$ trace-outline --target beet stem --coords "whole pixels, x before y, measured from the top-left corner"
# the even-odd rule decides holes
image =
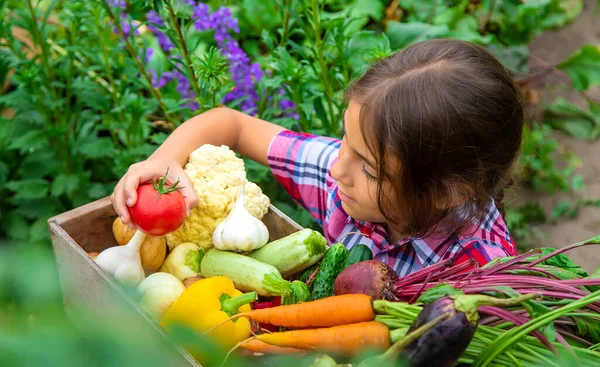
[[[492,306],[481,306],[478,310],[482,313],[495,316],[508,321],[518,326],[522,325],[528,322],[529,320],[528,318],[515,314],[507,310],[500,308]],[[558,353],[556,349],[544,335],[540,331],[536,330],[530,333],[537,338],[551,351],[555,354]]]
[[[530,251],[515,257],[512,259],[504,263],[485,269],[483,269],[481,274],[480,275],[481,277],[489,275],[493,273],[504,269],[516,263],[520,262],[520,261],[529,257],[536,254],[541,253],[541,250],[537,249],[539,250],[532,250]]]

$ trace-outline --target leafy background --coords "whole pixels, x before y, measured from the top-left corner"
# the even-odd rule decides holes
[[[520,163],[515,172],[517,184],[544,193],[572,192],[574,200],[559,202],[548,214],[534,199],[508,203],[507,222],[522,250],[533,240],[532,224],[563,216],[575,217],[582,206],[598,205],[600,201],[577,198],[586,183],[576,172],[581,160],[562,146],[553,133],[560,131],[582,140],[596,140],[600,134],[600,102],[592,97],[589,91],[600,83],[600,49],[595,45],[586,45],[563,60],[530,73],[530,42],[545,31],[564,27],[578,16],[584,7],[581,0],[431,0],[271,0],[208,1],[180,0],[123,1],[0,0],[0,242],[4,243],[0,275],[0,323],[5,327],[0,334],[1,361],[22,362],[28,345],[35,339],[43,352],[29,356],[31,365],[44,355],[49,359],[74,358],[60,365],[77,364],[83,346],[95,351],[93,355],[108,358],[109,345],[125,353],[133,338],[124,337],[110,343],[96,324],[86,329],[90,344],[75,341],[82,335],[65,320],[60,307],[60,293],[49,248],[48,217],[108,195],[130,164],[146,158],[179,124],[194,115],[223,104],[295,130],[339,137],[343,105],[340,98],[346,85],[376,59],[421,40],[444,37],[467,40],[483,45],[513,71],[535,113],[524,130],[525,137]],[[247,161],[248,177],[261,186],[275,204],[303,226],[316,226],[307,213],[285,196],[265,168]],[[535,82],[552,73],[562,75],[556,82],[572,86],[586,103],[582,106],[560,98],[540,105]],[[52,347],[57,336],[73,341],[74,352]],[[142,346],[131,346],[129,357],[134,358]],[[26,319],[35,314],[34,328]],[[152,364],[151,352],[142,364]],[[35,338],[31,332],[45,330]]]

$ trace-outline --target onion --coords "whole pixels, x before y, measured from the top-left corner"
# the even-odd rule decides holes
[[[398,280],[398,276],[392,268],[382,262],[375,260],[366,260],[351,265],[342,271],[335,280],[334,287],[334,295],[351,294],[366,294],[377,300],[387,300],[391,301],[395,300],[393,289],[394,284]]]

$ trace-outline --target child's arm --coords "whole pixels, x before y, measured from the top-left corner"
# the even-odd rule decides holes
[[[194,117],[179,126],[159,148],[146,160],[132,165],[116,186],[111,198],[115,210],[125,224],[130,222],[127,205],[132,206],[137,199],[136,190],[139,184],[164,175],[168,166],[169,170],[168,180],[172,183],[179,179],[184,188],[180,191],[185,198],[188,210],[197,205],[198,199],[193,189],[193,185],[182,168],[186,163],[191,152],[203,144],[226,145],[243,156],[267,166],[267,151],[272,138],[284,128],[228,108],[217,108]]]

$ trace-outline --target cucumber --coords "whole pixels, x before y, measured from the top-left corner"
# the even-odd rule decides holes
[[[357,244],[348,251],[348,255],[344,263],[343,268],[344,269],[355,263],[368,260],[372,260],[373,258],[371,249],[367,246],[362,244]]]
[[[306,283],[310,277],[320,265],[320,262],[314,264],[313,265],[306,269],[302,272],[300,277],[299,280]]]
[[[315,300],[331,296],[333,295],[333,288],[335,280],[339,273],[343,270],[343,266],[349,253],[342,243],[336,243],[329,248],[325,253],[322,260],[318,271],[312,283],[312,299]]]

